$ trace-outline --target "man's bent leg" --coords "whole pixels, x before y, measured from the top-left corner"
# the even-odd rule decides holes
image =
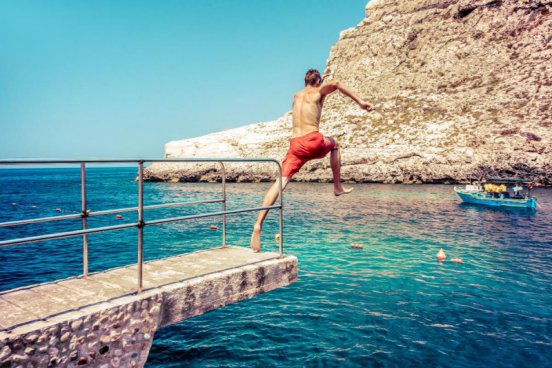
[[[290,178],[286,177],[283,177],[274,183],[265,195],[262,206],[264,207],[268,206],[272,206],[275,202],[279,195],[280,182],[279,180],[282,180],[282,190],[284,190],[289,182]],[[260,251],[260,237],[263,223],[268,213],[268,210],[260,210],[251,238],[251,247],[253,251],[258,252]]]
[[[337,196],[344,194],[350,193],[354,188],[351,187],[347,188],[343,187],[341,183],[341,177],[340,173],[341,163],[341,159],[339,145],[335,141],[335,146],[332,150],[330,154],[330,161],[333,174],[334,186],[334,194]]]

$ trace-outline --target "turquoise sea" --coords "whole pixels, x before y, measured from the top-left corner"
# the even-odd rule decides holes
[[[335,198],[330,184],[292,183],[285,193],[285,252],[298,256],[300,272],[297,283],[162,329],[156,335],[146,367],[231,367],[254,366],[305,367],[552,367],[552,188],[537,188],[534,192],[542,207],[537,211],[493,209],[460,204],[450,185],[356,185],[353,194]],[[0,170],[0,221],[49,216],[80,211],[80,174],[78,169]],[[77,275],[81,272],[81,238],[74,238],[0,249],[0,290]],[[208,229],[211,224],[220,225],[220,218],[145,228],[145,259],[154,259],[220,245],[221,233]],[[136,169],[125,168],[107,169],[93,168],[88,170],[89,209],[98,210],[136,206],[137,200]],[[136,229],[90,236],[90,266],[92,272],[136,262]],[[164,203],[220,196],[221,184],[171,183],[145,183],[146,204]],[[228,184],[229,209],[259,205],[268,184]],[[79,228],[80,221],[70,221],[0,229],[0,240]],[[228,240],[231,245],[248,246],[250,232],[256,213],[230,216],[228,227]],[[145,220],[180,214],[219,210],[217,204],[200,207],[147,211]],[[263,240],[265,249],[276,250],[277,215],[272,213],[265,224]],[[90,220],[91,227],[136,220],[135,215],[123,214],[123,220],[111,215]],[[441,264],[434,259],[440,247],[447,253],[447,261]],[[363,250],[350,248],[352,242],[364,244]],[[463,264],[451,263],[449,258],[462,258]]]

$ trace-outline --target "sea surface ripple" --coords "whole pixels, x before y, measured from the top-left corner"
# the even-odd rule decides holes
[[[496,209],[460,204],[450,185],[356,185],[353,194],[337,198],[333,196],[330,184],[291,183],[285,194],[284,251],[298,257],[300,274],[297,283],[159,330],[156,335],[146,367],[239,367],[243,366],[316,367],[378,366],[401,367],[487,367],[552,366],[552,189],[538,188],[534,191],[542,207],[537,211]],[[60,208],[63,214],[80,212],[79,170],[58,169],[50,172],[42,170],[0,170],[0,221],[56,215],[55,208]],[[81,272],[81,242],[76,238],[0,249],[0,290],[77,275]],[[146,228],[144,253],[147,260],[220,245],[220,231],[208,230],[211,224],[221,225],[218,218]],[[135,206],[136,200],[135,169],[89,169],[89,209],[98,210]],[[136,262],[136,230],[90,236],[90,263],[92,272]],[[220,184],[145,183],[146,204],[175,202],[220,196]],[[259,205],[268,184],[228,184],[229,209]],[[31,225],[19,228],[0,229],[0,240],[79,228],[80,222]],[[228,227],[228,243],[247,247],[255,213],[230,216]],[[146,212],[146,219],[219,210],[219,205]],[[265,249],[276,250],[277,217],[275,212],[269,215],[262,240]],[[136,220],[132,214],[124,214],[120,221],[113,216],[91,219],[91,227]],[[434,259],[440,247],[447,253],[447,261],[440,263]],[[352,242],[364,244],[364,249],[351,249]],[[449,258],[462,258],[463,264],[452,263]]]

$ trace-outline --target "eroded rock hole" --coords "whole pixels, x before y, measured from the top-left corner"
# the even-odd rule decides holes
[[[473,12],[476,8],[477,7],[466,7],[468,8],[460,9],[458,12],[454,17],[456,19],[462,19],[466,17]]]

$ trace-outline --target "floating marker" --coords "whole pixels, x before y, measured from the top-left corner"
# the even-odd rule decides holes
[[[444,251],[442,250],[444,249],[440,249],[437,254],[436,256],[437,260],[442,261],[444,261],[446,259],[446,255]]]
[[[119,219],[122,219],[123,217],[123,216],[119,214],[115,216],[117,217],[115,218]]]
[[[37,206],[36,205],[32,205],[31,208],[37,208]]]
[[[219,228],[215,225],[211,225],[210,228],[212,230],[216,230]]]
[[[462,259],[456,258],[452,258],[451,261],[458,264],[462,264],[463,263]]]
[[[61,212],[63,211],[59,208],[56,208],[55,211],[57,212]]]
[[[281,242],[280,241],[280,234],[276,234],[275,237],[276,244],[277,243]]]
[[[359,249],[363,249],[364,246],[362,244],[356,243],[352,243],[351,246],[352,248]]]
[[[14,202],[10,204],[13,206],[16,206],[18,204]]]

